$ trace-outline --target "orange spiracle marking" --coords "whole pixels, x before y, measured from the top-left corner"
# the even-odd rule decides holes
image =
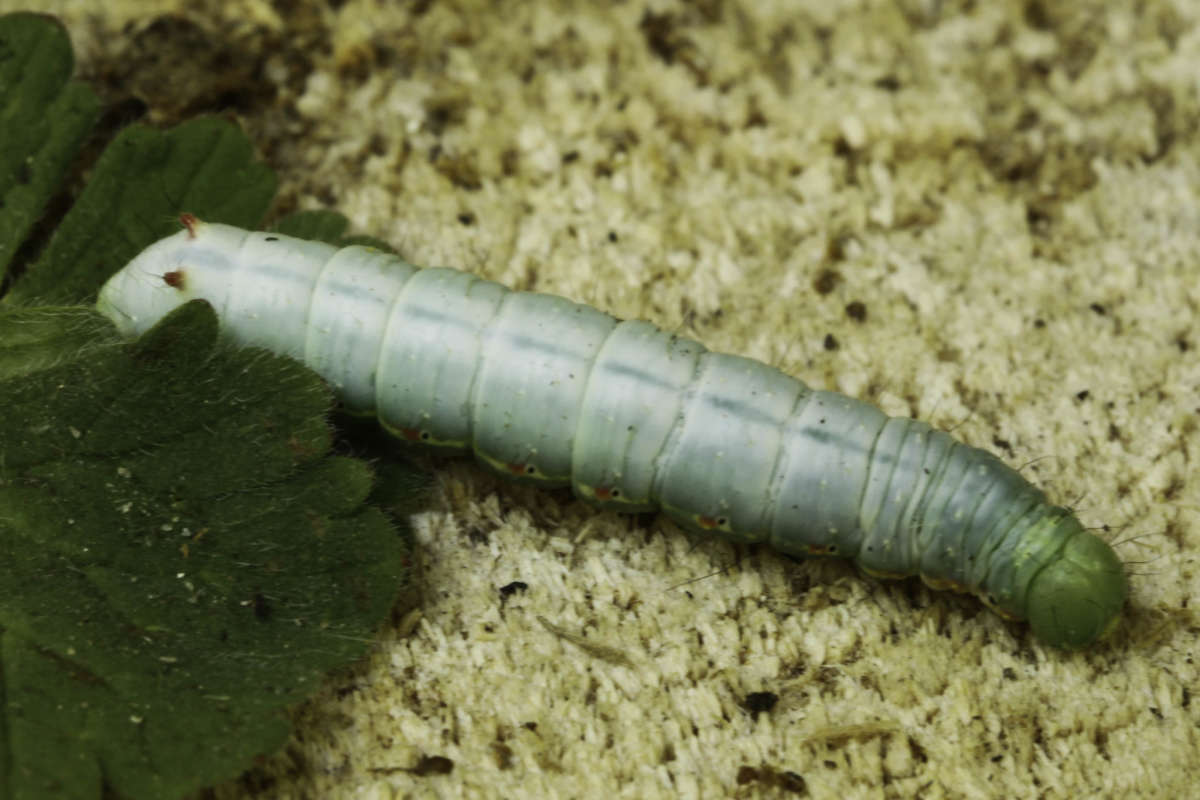
[[[163,274],[163,281],[169,286],[176,289],[182,289],[185,282],[185,273],[181,270],[172,270]]]
[[[398,430],[404,439],[411,442],[419,442],[422,438],[422,430],[415,428],[400,427]]]
[[[972,592],[972,588],[961,582],[950,579],[942,579],[932,578],[922,575],[923,582],[932,589],[940,591],[953,591],[957,593],[968,593]]]

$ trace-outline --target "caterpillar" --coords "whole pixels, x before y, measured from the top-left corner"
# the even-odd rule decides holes
[[[174,307],[199,297],[213,304],[226,337],[302,360],[333,386],[349,412],[375,415],[384,429],[401,439],[434,448],[472,452],[481,463],[510,478],[548,487],[569,485],[587,503],[626,512],[659,510],[688,530],[715,533],[743,542],[766,542],[786,555],[849,557],[871,576],[919,576],[932,588],[972,592],[1004,617],[1027,621],[1042,642],[1069,649],[1089,645],[1112,631],[1129,589],[1122,564],[1110,546],[995,456],[913,419],[889,417],[871,405],[831,391],[816,390],[764,363],[708,349],[642,321],[625,321],[554,295],[511,291],[500,285],[451,268],[417,268],[388,253],[362,246],[342,247],[206,222],[184,214],[182,230],[148,247],[103,286],[96,305],[126,336],[142,333]]]

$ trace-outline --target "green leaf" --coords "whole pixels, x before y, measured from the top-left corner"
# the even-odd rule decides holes
[[[396,254],[397,252],[391,244],[383,240],[372,236],[359,234],[345,237],[340,240],[339,246],[343,247],[352,245],[356,245],[373,248],[388,253]]]
[[[113,334],[111,323],[93,314],[81,314],[78,308],[16,309],[7,313],[0,313],[0,381],[40,370],[58,363],[64,352],[83,354],[90,348],[111,345]]]
[[[272,230],[282,234],[339,246],[348,224],[346,217],[336,212],[325,210],[298,211],[281,219],[272,226]]]
[[[203,118],[165,132],[137,126],[124,130],[98,159],[86,188],[35,263],[15,285],[0,316],[0,798],[172,798],[233,775],[285,741],[288,713],[330,669],[363,655],[394,603],[414,603],[416,582],[410,574],[412,532],[393,525],[376,504],[407,514],[420,502],[427,479],[388,463],[389,485],[366,503],[374,479],[364,462],[330,456],[329,393],[317,377],[299,363],[252,349],[233,349],[218,340],[216,317],[204,303],[182,307],[134,344],[118,341],[111,325],[87,308],[26,308],[35,301],[90,301],[103,281],[150,243],[177,230],[179,212],[246,227],[256,227],[274,194],[275,175],[254,158],[250,143],[235,124]],[[80,86],[64,83],[71,70],[69,44],[58,25],[28,14],[0,17],[0,271],[18,248],[67,168],[88,126],[71,125],[69,98],[85,97]],[[333,228],[338,216],[326,213],[309,220]]]
[[[339,247],[354,245],[366,246],[390,253],[396,252],[390,244],[374,237],[359,235],[346,236],[345,232],[349,224],[348,220],[338,212],[326,210],[311,210],[296,212],[279,220],[271,229],[277,232],[300,238],[324,242]]]
[[[0,278],[6,273],[14,254],[54,194],[99,114],[99,99],[86,84],[69,80],[74,64],[69,40],[64,29],[55,19],[31,13],[17,13],[0,16],[0,192]]]
[[[288,733],[287,708],[303,698],[331,668],[363,655],[400,592],[410,589],[410,533],[396,529],[378,509],[364,504],[373,481],[363,462],[330,456],[329,392],[314,374],[294,361],[251,348],[234,349],[220,343],[212,308],[198,301],[178,309],[134,344],[123,343],[87,308],[23,309],[0,318],[0,570],[0,796],[16,798],[176,797],[232,775],[283,743]]]
[[[165,132],[138,125],[123,129],[100,157],[88,184],[38,260],[5,300],[16,304],[81,302],[93,298],[104,281],[148,245],[178,230],[178,213],[188,210],[202,219],[253,228],[259,223],[275,192],[275,173],[254,158],[251,143],[234,124],[215,118],[198,118]]]

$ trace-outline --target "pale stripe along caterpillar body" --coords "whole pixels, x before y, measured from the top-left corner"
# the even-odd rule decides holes
[[[390,254],[360,246],[341,247],[203,222],[184,214],[185,229],[147,248],[103,287],[97,306],[127,335],[143,332],[174,307],[199,297],[212,304],[228,337],[301,359],[333,385],[349,411],[375,414],[385,429],[408,441],[473,452],[479,460],[507,476],[546,486],[572,486],[578,496],[595,505],[626,511],[661,510],[684,527],[750,542],[765,541],[787,554],[848,557],[874,576],[919,575],[931,586],[973,592],[1006,617],[1029,620],[1036,635],[1049,644],[1071,648],[1090,644],[1111,630],[1128,594],[1123,567],[1111,548],[990,452],[966,445],[920,421],[888,417],[872,406],[840,394],[810,388],[764,363],[719,353],[641,321],[623,321],[557,296],[518,292],[454,269],[415,267]]]

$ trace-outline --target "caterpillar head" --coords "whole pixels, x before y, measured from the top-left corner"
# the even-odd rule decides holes
[[[1059,556],[1037,573],[1029,587],[1027,613],[1029,622],[1034,632],[1043,642],[1067,649],[1082,648],[1106,636],[1113,628],[1127,596],[1128,588],[1123,566],[1110,546],[1098,537],[1082,529],[1072,520],[1078,529],[1067,540]]]
[[[112,320],[123,335],[132,336],[142,334],[173,309],[193,299],[206,298],[219,312],[223,309],[226,291],[218,287],[228,286],[227,274],[232,265],[227,254],[237,250],[226,245],[232,230],[242,239],[246,233],[226,226],[205,224],[188,213],[180,216],[184,229],[151,245],[107,281],[99,293],[97,309]]]

